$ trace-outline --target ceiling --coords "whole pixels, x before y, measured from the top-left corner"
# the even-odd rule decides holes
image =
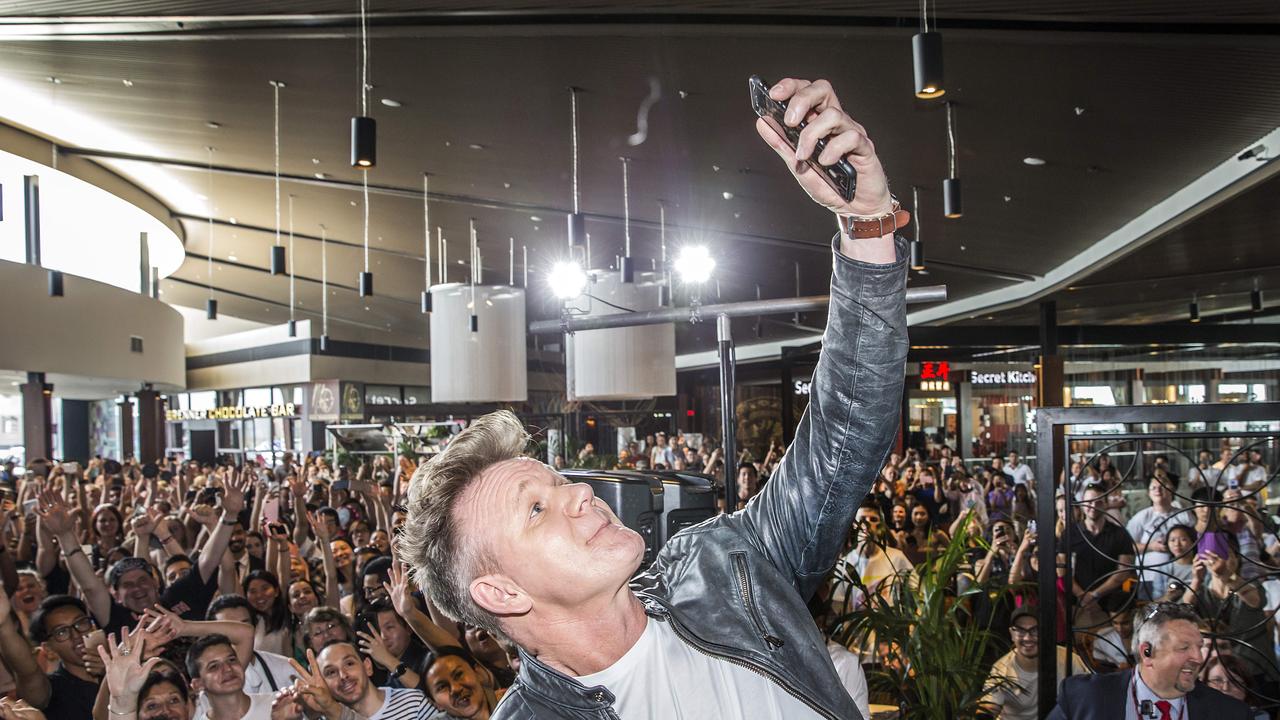
[[[487,282],[506,282],[509,237],[530,253],[530,316],[551,317],[556,306],[536,279],[564,250],[564,213],[571,208],[568,86],[580,87],[581,195],[597,267],[610,265],[624,242],[621,155],[629,155],[633,253],[644,261],[659,256],[659,202],[666,203],[669,244],[705,242],[716,257],[718,286],[703,292],[727,301],[825,292],[832,219],[810,203],[754,132],[745,89],[747,75],[829,77],[852,114],[868,128],[901,199],[921,188],[920,230],[932,264],[916,284],[945,283],[955,299],[1040,277],[1280,124],[1280,10],[1274,2],[1058,2],[968,1],[948,3],[939,20],[946,40],[947,99],[954,101],[966,216],[942,219],[940,185],[946,169],[943,105],[912,97],[909,45],[918,6],[911,2],[807,3],[801,18],[779,2],[589,3],[373,2],[370,110],[379,122],[379,165],[370,174],[370,264],[377,295],[361,300],[353,290],[363,263],[359,174],[348,166],[349,117],[358,112],[355,2],[70,2],[7,3],[1,13],[0,76],[146,142],[153,157],[205,164],[212,145],[216,165],[268,173],[272,168],[272,79],[288,84],[281,94],[281,171],[312,182],[284,182],[281,198],[294,197],[296,299],[303,318],[321,305],[320,225],[327,231],[331,322],[385,332],[389,344],[422,344],[428,328],[416,300],[423,284],[422,173],[431,173],[430,223],[449,237],[450,280],[464,279],[468,220],[475,218]],[[1257,265],[1262,285],[1280,295],[1274,248],[1276,180],[1271,180],[1079,283],[1099,288],[1058,293],[1063,323],[1171,319],[1197,290],[1209,305],[1252,284],[1252,275],[1230,272],[1240,263]],[[205,172],[166,166],[173,183],[147,188],[185,220],[187,262],[162,286],[166,301],[202,307],[210,253],[222,312],[262,323],[288,318],[289,280],[266,273],[276,218],[270,177],[218,172],[212,176],[213,249],[208,234]],[[661,89],[642,145],[628,145],[652,77]],[[714,348],[714,329],[705,323],[679,332],[681,352]],[[765,340],[805,334],[780,318],[761,325]],[[129,178],[152,163],[102,159]],[[1131,277],[1167,276],[1156,288],[1130,286]],[[1022,324],[1035,312],[1012,310],[992,317]],[[739,338],[757,336],[748,318],[734,325]],[[1042,167],[1024,165],[1027,155],[1046,159]],[[84,146],[74,137],[54,137],[66,146]],[[821,328],[820,313],[804,320]]]

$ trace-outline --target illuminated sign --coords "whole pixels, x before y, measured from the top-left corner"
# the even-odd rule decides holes
[[[227,420],[261,418],[270,418],[295,416],[300,414],[300,406],[295,403],[285,403],[266,406],[227,406],[204,410],[166,410],[166,420],[171,421],[200,420]]]
[[[1037,380],[1036,374],[1031,371],[1010,370],[998,372],[987,372],[969,371],[969,382],[974,385],[1034,385]]]
[[[926,361],[921,363],[921,367],[920,380],[949,380],[950,367],[948,361],[934,362],[930,362]]]
[[[811,381],[794,381],[794,395],[802,395],[806,396],[810,394],[811,385]]]

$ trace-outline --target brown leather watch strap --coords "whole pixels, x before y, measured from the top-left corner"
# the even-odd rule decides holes
[[[849,216],[837,215],[838,223],[842,232],[853,238],[860,239],[877,238],[892,234],[908,225],[911,217],[909,212],[900,208],[879,218],[868,220],[856,220]]]

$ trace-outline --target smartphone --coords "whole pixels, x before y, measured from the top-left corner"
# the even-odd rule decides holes
[[[97,648],[104,645],[106,640],[105,634],[105,630],[100,628],[90,631],[84,638],[84,651],[94,657],[97,657]]]
[[[36,512],[36,508],[38,503],[38,499],[24,500],[23,507],[23,512],[25,517],[35,516]]]
[[[1038,533],[1037,532],[1037,521],[1033,519],[1028,521],[1026,528],[1027,532],[1034,534]]]
[[[787,104],[772,99],[769,95],[769,85],[758,76],[754,75],[749,78],[749,86],[751,103],[756,115],[762,119],[794,150],[797,145],[800,133],[807,125],[803,120],[796,126],[789,126],[783,121]],[[847,159],[843,158],[829,167],[816,162],[826,145],[826,138],[818,139],[810,158],[806,161],[837,194],[847,202],[852,201],[856,187],[856,171]]]
[[[62,464],[62,469],[65,474],[78,474],[80,471],[80,466],[78,462],[67,462]]]
[[[279,534],[288,536],[288,529],[285,524],[278,522],[270,522],[268,525],[268,530],[273,534]]]
[[[273,497],[267,497],[264,502],[262,508],[262,518],[269,523],[274,524],[278,522],[280,517],[280,499],[277,495]]]
[[[1197,543],[1197,550],[1198,554],[1208,552],[1216,555],[1222,558],[1227,558],[1230,554],[1230,549],[1224,532],[1207,532],[1202,534]]]

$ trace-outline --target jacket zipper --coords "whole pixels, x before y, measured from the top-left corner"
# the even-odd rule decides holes
[[[802,702],[823,717],[832,720],[840,720],[837,716],[829,712],[795,688],[791,687],[786,681],[760,666],[704,648],[699,640],[686,633],[680,625],[664,606],[659,611],[659,616],[669,620],[674,631],[681,639],[703,655],[716,658],[743,668],[762,676],[780,686],[789,694]]]
[[[746,609],[759,634],[771,648],[777,649],[783,646],[784,641],[768,633],[753,601],[749,579],[748,570],[744,553],[734,552],[731,556],[738,581],[741,596]]]

